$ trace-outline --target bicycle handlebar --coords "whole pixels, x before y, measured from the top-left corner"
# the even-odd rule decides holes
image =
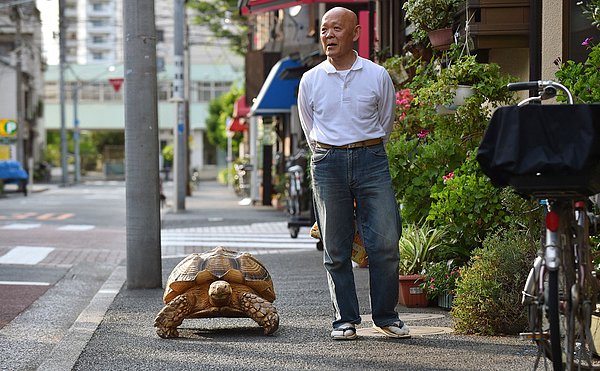
[[[567,98],[569,104],[573,104],[573,98],[571,93],[568,88],[561,84],[550,80],[540,80],[536,81],[532,81],[512,83],[507,84],[507,89],[510,91],[517,91],[537,89],[540,96],[536,97],[531,97],[518,104],[521,105],[525,104],[531,101],[538,101],[556,97],[556,91],[560,90],[564,92]]]
[[[510,91],[516,91],[529,90],[534,88],[538,88],[538,81],[528,81],[530,82],[525,82],[509,83],[506,88]]]

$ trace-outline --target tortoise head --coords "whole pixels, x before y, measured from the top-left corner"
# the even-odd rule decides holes
[[[231,285],[227,281],[219,280],[212,283],[209,287],[208,292],[209,300],[212,305],[217,307],[226,305],[230,302],[232,291]]]

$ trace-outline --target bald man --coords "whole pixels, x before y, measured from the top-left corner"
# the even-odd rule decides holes
[[[401,222],[390,176],[385,146],[393,127],[395,100],[395,92],[390,76],[384,68],[359,56],[353,47],[361,32],[355,13],[345,8],[337,7],[325,13],[321,21],[320,40],[327,59],[303,75],[299,86],[298,104],[302,128],[312,151],[311,169],[317,221],[324,246],[324,261],[334,313],[331,336],[337,340],[357,339],[355,325],[361,322],[351,259],[355,218],[368,255],[369,264],[371,305],[374,328],[391,338],[405,338],[410,336],[408,327],[401,321],[395,309],[398,299],[398,276],[399,254],[398,241],[401,234]]]

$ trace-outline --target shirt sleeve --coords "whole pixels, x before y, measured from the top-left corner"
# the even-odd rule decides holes
[[[384,140],[387,143],[392,131],[395,118],[395,89],[392,81],[387,71],[383,68],[382,75],[382,80],[381,84],[382,90],[380,101],[379,117],[380,123],[386,134]]]
[[[311,105],[310,106],[309,93],[310,89],[307,82],[305,78],[303,77],[300,82],[299,86],[298,97],[298,109],[300,121],[302,128],[308,144],[313,151],[314,149],[314,144],[310,137],[310,134],[313,128],[313,111]]]

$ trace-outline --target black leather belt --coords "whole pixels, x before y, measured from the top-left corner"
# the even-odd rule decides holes
[[[331,145],[323,143],[316,142],[316,146],[321,148],[328,149],[350,149],[357,148],[368,147],[380,144],[383,142],[382,138],[377,138],[361,141],[355,142],[343,145]]]

